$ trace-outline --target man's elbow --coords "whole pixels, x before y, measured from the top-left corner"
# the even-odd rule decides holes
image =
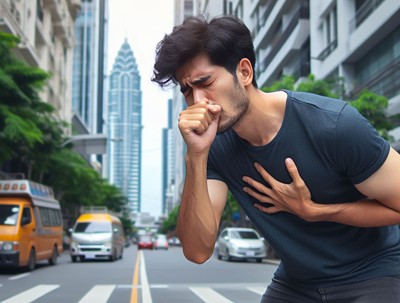
[[[183,253],[186,259],[194,263],[198,264],[202,264],[209,260],[212,255],[212,253],[210,254],[194,252],[194,254],[192,251],[188,250],[183,247]]]

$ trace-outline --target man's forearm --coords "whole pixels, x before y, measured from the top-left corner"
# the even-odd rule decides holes
[[[314,203],[313,215],[307,220],[312,221],[330,221],[354,226],[365,227],[387,226],[389,225],[400,224],[400,213],[382,204],[375,200],[364,199],[356,202],[336,204],[322,204]]]
[[[218,226],[208,192],[207,185],[206,169],[207,165],[207,156],[194,157],[186,156],[186,177],[178,219],[177,226],[178,234],[182,244],[184,255],[190,260],[196,263],[202,263],[209,259],[213,252]]]

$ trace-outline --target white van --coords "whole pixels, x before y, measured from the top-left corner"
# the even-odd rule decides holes
[[[125,241],[125,238],[122,223],[118,217],[109,213],[106,208],[85,208],[80,216],[77,220],[71,232],[70,254],[72,262],[76,262],[79,258],[80,262],[86,259],[108,259],[111,261],[122,258]]]

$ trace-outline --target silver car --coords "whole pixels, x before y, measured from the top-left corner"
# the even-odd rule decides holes
[[[226,258],[229,261],[236,259],[244,260],[253,259],[260,263],[262,262],[262,259],[267,257],[267,248],[265,244],[264,240],[257,231],[251,228],[238,228],[231,227],[223,229],[220,234],[217,241],[217,251],[218,259]]]

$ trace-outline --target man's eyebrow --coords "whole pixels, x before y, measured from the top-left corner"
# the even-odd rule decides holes
[[[199,79],[194,80],[193,82],[189,82],[190,85],[182,85],[180,89],[181,93],[184,94],[189,88],[189,86],[195,86],[203,83],[207,81],[211,77],[209,74],[208,76],[204,76],[199,78]]]

